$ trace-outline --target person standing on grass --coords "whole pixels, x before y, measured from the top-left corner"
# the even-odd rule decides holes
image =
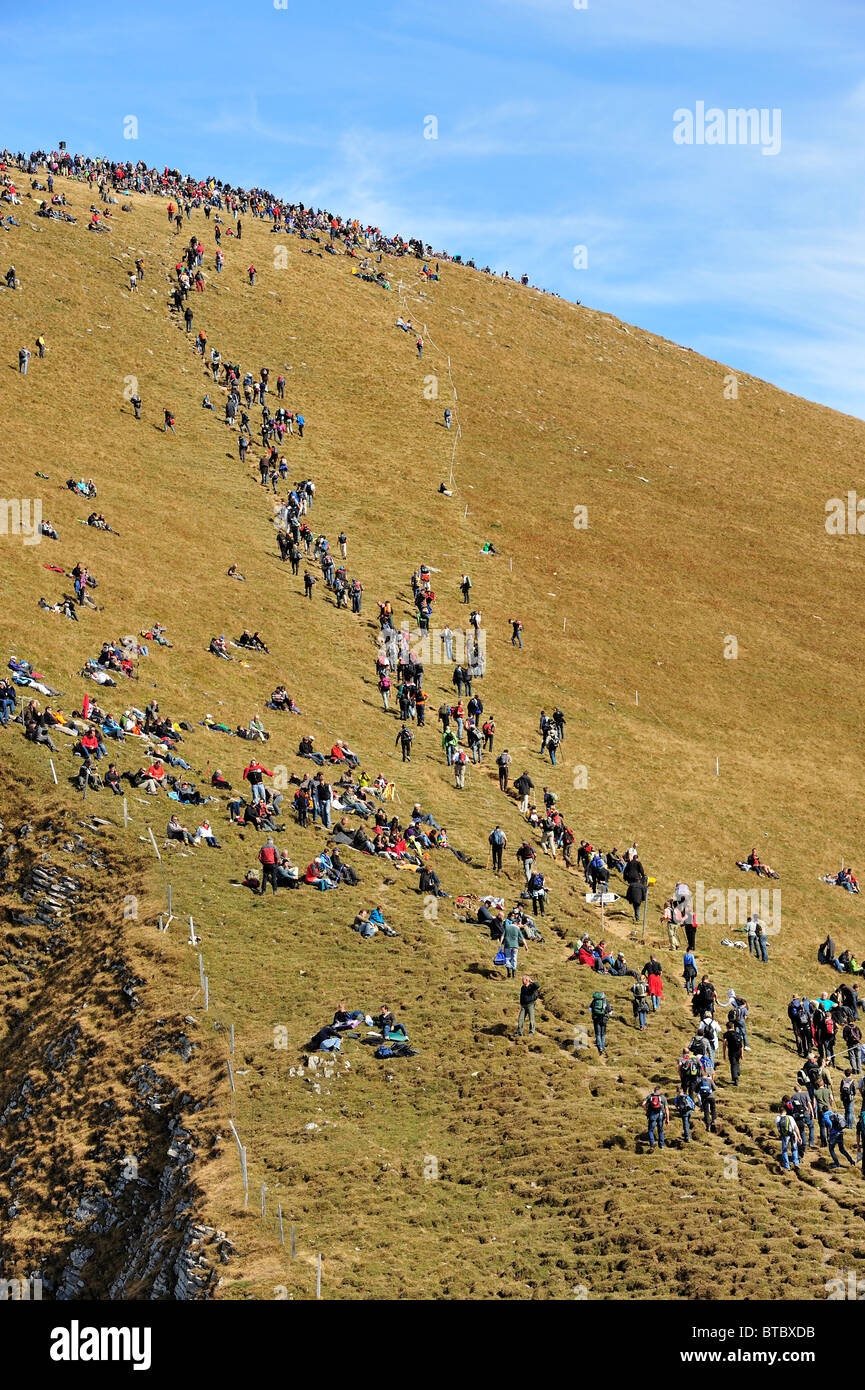
[[[519,947],[524,946],[528,951],[528,941],[523,932],[521,924],[508,917],[504,924],[501,944],[501,948],[505,956],[507,978],[516,978],[517,960]]]
[[[638,978],[631,987],[633,1013],[638,1027],[641,1031],[647,1028],[649,1006],[647,984],[642,980]]]
[[[839,1088],[840,1101],[844,1108],[845,1129],[855,1129],[855,1118],[854,1111],[857,1088],[852,1071],[849,1067],[845,1072]]]
[[[166,432],[170,429],[173,434],[176,434],[175,425],[175,417],[169,409],[165,408],[163,413],[164,415],[164,432]]]
[[[496,760],[499,776],[499,786],[502,791],[507,792],[509,777],[509,770],[512,760],[509,750],[505,749]]]
[[[646,1113],[648,1121],[648,1140],[650,1152],[654,1150],[657,1141],[659,1148],[664,1149],[664,1126],[669,1120],[669,1110],[666,1098],[660,1091],[654,1091],[647,1096],[643,1103],[643,1107]]]
[[[536,854],[534,849],[528,842],[524,841],[516,853],[516,857],[520,863],[524,872],[526,882],[527,886],[532,876],[534,863],[536,858]]]
[[[697,1086],[697,1095],[702,1107],[704,1119],[707,1131],[716,1132],[716,1107],[715,1084],[713,1078],[705,1073],[700,1079]]]
[[[259,801],[265,802],[266,798],[263,778],[273,776],[272,772],[264,768],[256,759],[252,759],[243,772],[243,779],[249,782],[251,788],[253,805]]]
[[[512,627],[512,633],[511,642],[512,646],[518,646],[521,650],[523,645],[521,636],[523,625],[521,621],[510,617],[508,620]]]
[[[694,984],[697,974],[697,969],[696,960],[693,951],[689,949],[683,954],[683,975],[686,991],[689,995],[693,995],[694,989]]]
[[[411,748],[414,736],[413,732],[403,723],[394,744],[399,744],[403,762],[411,762]]]
[[[265,844],[261,849],[258,856],[261,867],[261,880],[259,890],[260,895],[265,895],[267,883],[271,884],[273,895],[277,894],[277,868],[279,861],[279,854],[272,837],[268,837]]]
[[[612,1011],[604,993],[600,991],[595,991],[588,1011],[592,1019],[596,1046],[600,1055],[605,1054],[606,1044],[606,1032],[608,1019]]]
[[[853,1167],[855,1161],[849,1154],[844,1144],[845,1123],[843,1115],[831,1110],[826,1117],[827,1138],[829,1153],[833,1167],[841,1167],[836,1155],[837,1148]]]
[[[534,784],[526,770],[520,777],[515,779],[514,786],[520,797],[520,813],[526,815],[528,811],[530,794],[534,788]]]
[[[523,976],[521,981],[520,998],[520,1008],[517,1029],[517,1036],[522,1036],[524,1020],[528,1017],[530,1037],[535,1034],[535,1006],[540,993],[540,986],[528,976]]]
[[[662,967],[652,953],[642,969],[641,974],[646,977],[652,1010],[658,1012],[663,996],[662,973]]]
[[[489,843],[491,847],[492,869],[494,873],[500,873],[502,869],[503,852],[507,845],[507,836],[500,826],[496,825],[489,837]]]
[[[796,1121],[788,1110],[790,1097],[784,1096],[781,1103],[781,1109],[776,1119],[776,1125],[781,1141],[781,1163],[783,1169],[789,1171],[790,1165],[789,1157],[792,1156],[793,1166],[798,1170],[799,1166],[800,1150],[802,1146],[802,1136]]]
[[[691,1140],[691,1116],[695,1108],[693,1099],[680,1086],[673,1100],[673,1106],[683,1125],[683,1143],[688,1144]]]
[[[733,1085],[738,1088],[742,1056],[744,1049],[741,1033],[734,1021],[730,1020],[727,1025],[726,1031],[722,1040],[723,1056],[729,1060],[731,1080]]]
[[[465,785],[465,777],[468,760],[466,752],[462,749],[458,748],[454,751],[453,760],[455,787],[459,789],[464,789]]]
[[[28,348],[23,347],[19,349],[18,358],[18,369],[20,374],[27,375],[28,365],[31,358],[31,353]]]
[[[527,886],[532,898],[533,911],[538,915],[545,915],[546,884],[544,874],[539,871],[532,873]]]

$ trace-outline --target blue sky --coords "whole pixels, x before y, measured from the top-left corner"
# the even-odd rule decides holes
[[[268,0],[154,1],[136,7],[90,0],[83,15],[52,0],[37,0],[0,18],[0,145],[53,147],[65,137],[69,148],[175,166],[279,192],[469,256],[632,322],[799,394],[856,415],[865,416],[865,156],[865,2],[856,0],[586,0],[487,0],[314,5]],[[754,144],[674,144],[674,111],[716,107],[781,110],[781,149],[773,157]],[[138,140],[123,140],[124,117],[138,118]],[[573,267],[577,246],[587,247],[587,267]],[[437,120],[437,139],[423,138],[428,116]]]

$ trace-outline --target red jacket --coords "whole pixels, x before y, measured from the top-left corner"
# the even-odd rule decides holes
[[[279,855],[278,850],[273,846],[269,846],[265,845],[261,849],[258,856],[259,860],[262,864],[270,865],[277,864]]]

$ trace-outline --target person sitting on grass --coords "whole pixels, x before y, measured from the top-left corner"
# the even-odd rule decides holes
[[[193,845],[193,838],[190,832],[182,826],[176,813],[170,817],[166,829],[166,833],[165,837],[167,841],[175,840],[187,845]]]
[[[217,840],[208,820],[204,819],[198,827],[196,831],[193,843],[197,845],[203,840],[212,848],[221,849],[221,846]]]

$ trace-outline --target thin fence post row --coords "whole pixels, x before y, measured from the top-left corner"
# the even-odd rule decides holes
[[[285,1243],[282,1210],[281,1204],[278,1203],[277,1208],[277,1213],[280,1237],[281,1243],[284,1247]]]
[[[161,855],[157,845],[153,834],[152,827],[148,826],[148,832],[155,852],[160,863],[161,863]]]

